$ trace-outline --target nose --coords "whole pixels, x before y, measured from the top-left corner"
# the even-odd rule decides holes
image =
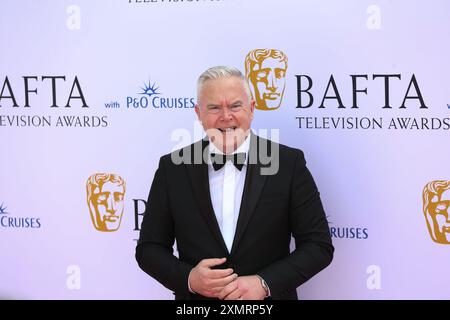
[[[223,119],[231,119],[232,117],[232,113],[228,107],[223,107],[221,111],[221,115]]]

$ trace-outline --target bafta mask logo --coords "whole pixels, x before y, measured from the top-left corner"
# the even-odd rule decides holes
[[[86,183],[87,193],[87,200],[92,222],[94,226],[98,231],[109,232],[115,231],[119,229],[124,209],[124,198],[126,187],[125,181],[120,176],[115,174],[98,173],[90,176]]]
[[[450,180],[439,180],[430,182],[424,187],[423,194],[423,210],[430,235],[435,242],[442,244],[450,244],[450,221],[449,217],[450,201]]]
[[[256,101],[256,108],[262,110],[273,110],[278,109],[281,105],[286,83],[286,72],[288,65],[288,58],[284,53],[276,49],[255,49],[248,53],[245,60],[245,68],[246,78],[249,84],[253,99]]]

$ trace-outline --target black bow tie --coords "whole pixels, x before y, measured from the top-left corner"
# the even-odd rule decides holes
[[[241,171],[244,165],[244,163],[246,159],[246,153],[224,154],[219,154],[211,153],[211,159],[213,167],[215,171],[219,170],[224,166],[227,161],[231,161],[238,170]]]

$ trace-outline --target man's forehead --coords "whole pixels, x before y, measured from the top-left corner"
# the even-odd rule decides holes
[[[226,101],[228,103],[232,103],[238,100],[243,100],[246,95],[245,87],[243,79],[236,78],[236,80],[224,80],[216,79],[207,81],[203,86],[200,92],[199,97],[201,101],[205,104],[211,104],[222,103]]]

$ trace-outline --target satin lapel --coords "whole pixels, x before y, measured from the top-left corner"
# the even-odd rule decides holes
[[[187,169],[194,195],[202,215],[217,241],[219,241],[226,253],[228,250],[222,236],[212,205],[209,186],[208,172],[208,168],[206,163],[203,160],[201,164],[190,164],[184,165]],[[207,145],[209,141],[202,140],[202,151]],[[194,148],[193,153],[198,149]]]
[[[261,171],[262,165],[257,155],[258,145],[260,141],[258,137],[252,134],[251,144],[249,154],[249,161],[247,169],[245,182],[236,230],[231,252],[232,255],[237,247],[254,212],[268,175],[261,175]],[[253,158],[257,161],[251,161],[253,153]],[[257,163],[250,163],[255,162]]]

